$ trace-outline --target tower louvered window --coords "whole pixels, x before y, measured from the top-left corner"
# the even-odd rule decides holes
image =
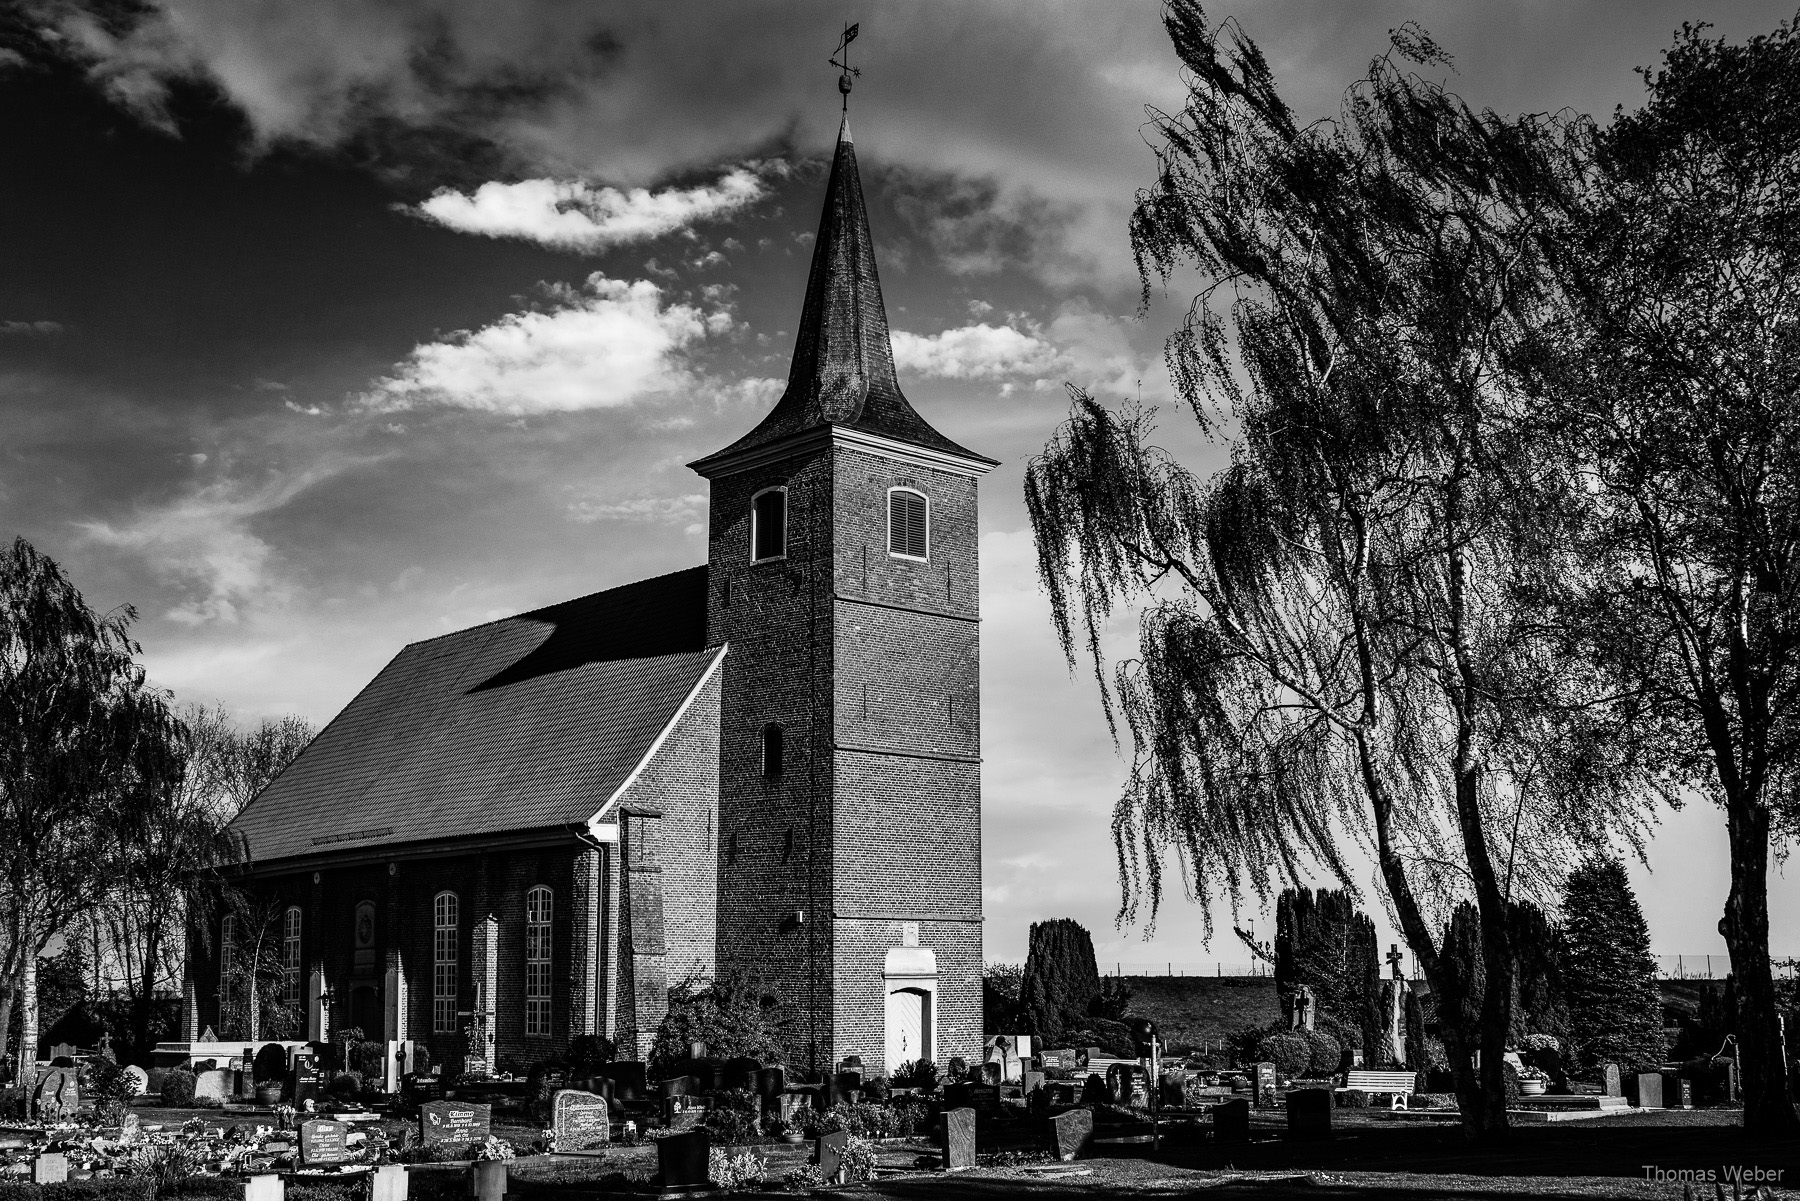
[[[433,1033],[452,1034],[456,1032],[458,977],[458,931],[459,907],[457,894],[445,891],[437,895],[434,901],[433,994]]]
[[[530,1036],[550,1036],[551,994],[550,990],[552,903],[551,889],[538,885],[528,892],[526,900],[526,966],[525,1035]]]
[[[889,550],[892,555],[921,560],[928,558],[929,548],[929,504],[925,495],[910,489],[897,488],[889,490]]]

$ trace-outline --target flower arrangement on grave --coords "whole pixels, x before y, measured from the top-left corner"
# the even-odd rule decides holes
[[[482,1161],[511,1160],[517,1156],[515,1150],[510,1142],[490,1134],[485,1140],[472,1144],[473,1159]]]

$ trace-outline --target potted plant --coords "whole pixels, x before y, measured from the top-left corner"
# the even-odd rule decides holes
[[[1518,1073],[1521,1096],[1540,1096],[1546,1093],[1549,1081],[1548,1074],[1534,1067],[1527,1067]]]

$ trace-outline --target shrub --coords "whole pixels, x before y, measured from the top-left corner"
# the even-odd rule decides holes
[[[741,1150],[735,1156],[715,1147],[710,1150],[708,1175],[711,1182],[727,1192],[744,1191],[759,1185],[767,1162],[752,1150]]]
[[[1341,1064],[1342,1046],[1338,1039],[1322,1030],[1298,1031],[1309,1046],[1309,1056],[1307,1071],[1314,1077],[1327,1077],[1337,1072]]]
[[[1521,1041],[1520,1050],[1536,1052],[1545,1050],[1560,1051],[1561,1047],[1560,1041],[1553,1035],[1540,1033],[1529,1033]]]
[[[1070,1031],[1088,1029],[1091,1008],[1101,989],[1091,934],[1076,921],[1067,918],[1034,923],[1030,928],[1028,953],[1019,988],[1020,1015],[1028,1032],[1056,1044]]]
[[[354,1099],[361,1093],[362,1079],[356,1072],[342,1072],[335,1076],[329,1083],[326,1090],[328,1096],[344,1099]]]
[[[1304,1037],[1292,1031],[1279,1031],[1264,1037],[1257,1049],[1257,1060],[1274,1063],[1278,1077],[1291,1078],[1302,1075],[1310,1064],[1313,1049]]]
[[[1455,1093],[1431,1092],[1414,1092],[1408,1099],[1408,1107],[1412,1109],[1434,1110],[1443,1109],[1452,1109],[1458,1107]]]
[[[1503,1080],[1506,1104],[1511,1107],[1521,1099],[1520,1074],[1511,1062],[1503,1062],[1502,1067]]]
[[[909,1096],[898,1098],[887,1107],[892,1123],[892,1135],[899,1137],[912,1137],[928,1130],[931,1124],[931,1107],[922,1097]]]
[[[180,1183],[197,1172],[201,1163],[199,1153],[183,1143],[160,1143],[134,1148],[119,1158],[114,1166],[123,1175],[148,1182],[153,1196],[164,1196],[175,1192]]]
[[[847,1183],[860,1183],[868,1181],[873,1177],[876,1159],[873,1145],[868,1141],[853,1134],[846,1144],[840,1160],[842,1176]]]
[[[1343,1108],[1360,1109],[1370,1108],[1372,1098],[1369,1092],[1357,1088],[1336,1093],[1338,1106]]]
[[[567,1055],[570,1067],[575,1076],[583,1078],[597,1074],[600,1068],[612,1062],[616,1056],[616,1045],[604,1036],[591,1034],[576,1035],[570,1040]]]
[[[172,1108],[181,1108],[190,1107],[193,1102],[197,1078],[194,1072],[181,1068],[175,1068],[167,1071],[163,1076],[161,1084],[161,1095],[164,1106]]]
[[[932,1091],[936,1088],[938,1077],[938,1069],[933,1061],[925,1059],[904,1062],[893,1074],[891,1082],[894,1087],[905,1088],[915,1088],[928,1092]]]
[[[758,1099],[746,1090],[728,1090],[711,1096],[704,1122],[714,1145],[733,1145],[747,1143],[759,1136],[760,1107]]]
[[[793,1193],[805,1193],[824,1186],[827,1182],[816,1165],[805,1163],[794,1168],[784,1175],[782,1182],[784,1190]]]
[[[108,1126],[119,1125],[123,1120],[127,1101],[138,1092],[138,1084],[135,1078],[113,1059],[99,1059],[92,1064],[84,1086],[94,1100],[96,1117],[100,1124]]]
[[[153,1201],[153,1185],[146,1179],[114,1177],[69,1181],[41,1186],[27,1183],[7,1182],[0,1183],[0,1201]]]
[[[349,1057],[350,1069],[366,1080],[384,1080],[386,1071],[386,1050],[384,1042],[364,1041],[354,1044]]]

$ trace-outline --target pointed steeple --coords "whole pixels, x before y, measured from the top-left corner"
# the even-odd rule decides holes
[[[841,427],[989,465],[994,461],[964,449],[932,428],[911,406],[898,386],[889,332],[847,113],[839,132],[809,274],[787,387],[773,409],[754,430],[728,447],[691,465],[703,475],[750,450],[816,429]]]

